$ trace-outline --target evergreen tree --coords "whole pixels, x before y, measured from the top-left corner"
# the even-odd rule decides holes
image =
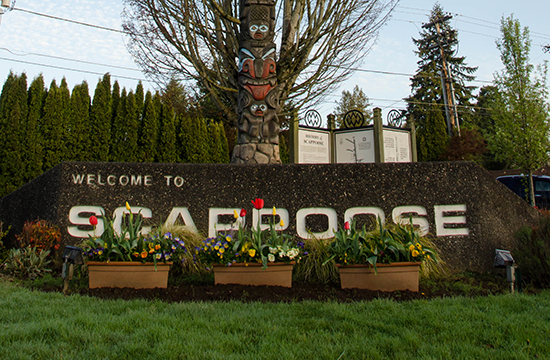
[[[474,97],[472,93],[475,87],[464,85],[475,78],[473,75],[478,68],[466,66],[465,57],[455,56],[458,39],[458,33],[450,27],[450,19],[439,22],[445,15],[441,6],[436,3],[430,14],[429,25],[421,31],[419,39],[412,39],[418,50],[414,52],[419,56],[417,73],[411,79],[411,85],[412,95],[406,99],[408,103],[408,112],[414,116],[417,129],[418,143],[422,143],[421,137],[426,141],[433,136],[426,134],[426,126],[430,108],[435,101],[445,119],[445,110],[441,75],[443,62],[440,46],[443,50],[443,56],[450,70],[450,76],[455,95],[455,101],[459,108],[459,123],[468,122],[471,112],[461,106],[470,106]],[[427,144],[431,148],[437,148],[437,144]],[[428,158],[434,158],[435,154],[428,154]],[[447,135],[447,125],[443,129]],[[438,21],[439,33],[436,27]],[[424,150],[419,149],[419,154]]]
[[[175,114],[178,115],[188,112],[190,106],[189,101],[189,95],[186,90],[184,86],[179,83],[175,78],[172,78],[161,92],[161,97],[164,104],[171,106]]]
[[[511,17],[501,19],[501,27],[502,37],[497,42],[504,68],[501,72],[495,75],[494,83],[498,90],[497,103],[493,112],[495,127],[494,134],[488,138],[490,148],[499,160],[505,161],[513,167],[520,169],[529,175],[529,196],[531,205],[535,205],[532,175],[533,171],[548,162],[548,154],[550,150],[550,125],[548,95],[546,84],[547,69],[545,64],[539,68],[539,74],[533,74],[534,67],[529,62],[529,57],[531,42],[528,28],[522,28],[518,20]]]
[[[136,88],[135,97],[136,108],[137,108],[139,118],[138,119],[138,123],[142,122],[141,121],[141,117],[143,113],[144,100],[145,96],[143,85],[142,84],[140,80]]]
[[[144,102],[142,120],[140,128],[139,145],[140,156],[139,160],[143,162],[154,162],[157,156],[158,137],[159,129],[158,115],[156,109],[156,105],[150,91],[148,91]]]
[[[368,98],[360,87],[356,85],[353,90],[353,93],[346,90],[342,91],[342,96],[340,100],[336,102],[337,104],[335,109],[336,115],[336,121],[339,127],[343,127],[343,121],[345,114],[349,111],[353,110],[357,110],[361,112],[365,117],[365,121],[364,126],[370,123],[372,119],[372,112],[367,108],[371,105]]]
[[[139,153],[138,150],[138,141],[139,123],[138,121],[140,117],[134,93],[130,90],[125,102],[125,110],[124,125],[126,132],[125,145],[123,153],[122,161],[131,162],[137,162]]]
[[[91,130],[90,135],[90,148],[92,157],[91,158],[92,161],[108,161],[109,154],[110,136],[111,118],[112,114],[111,107],[110,78],[109,74],[105,74],[102,80],[99,80],[96,87],[90,113],[90,126]]]
[[[71,94],[70,102],[69,127],[71,134],[69,138],[67,147],[70,153],[68,159],[76,161],[88,161],[92,159],[91,149],[91,141],[90,136],[91,132],[90,123],[90,101],[89,88],[87,82],[84,81],[83,83],[75,86]]]
[[[66,151],[66,145],[64,135],[64,118],[65,112],[63,109],[63,91],[57,86],[55,78],[50,85],[45,101],[44,108],[44,114],[42,120],[42,132],[44,148],[44,154],[43,169],[46,171],[55,166],[65,159]]]
[[[288,163],[290,162],[289,158],[289,154],[288,150],[287,141],[284,135],[281,133],[279,137],[279,150],[280,158],[282,163]]]
[[[174,112],[171,106],[167,104],[162,104],[160,115],[160,134],[158,142],[158,162],[167,163],[177,163],[176,135],[175,120]]]
[[[24,135],[23,130],[25,127],[28,114],[27,91],[27,79],[25,74],[17,76],[10,72],[2,90],[0,97],[0,132],[3,137],[3,143],[0,147],[0,196],[6,195],[24,184],[24,167],[22,167],[22,158],[24,142]]]
[[[28,182],[42,173],[43,159],[43,141],[40,128],[44,103],[47,94],[43,76],[39,75],[32,82],[28,90],[28,112],[27,123],[25,129],[25,158],[24,162],[25,174],[24,182]]]
[[[215,163],[222,163],[223,147],[221,141],[221,134],[218,127],[216,122],[212,121],[207,128],[209,136],[209,140],[208,142],[210,146],[209,149],[210,150],[209,154],[210,162]]]
[[[422,140],[425,143],[421,144],[425,151],[421,153],[422,158],[418,159],[421,161],[434,161],[439,160],[441,155],[445,152],[448,141],[448,137],[445,131],[445,121],[441,112],[435,103],[433,103],[427,114],[425,129]]]
[[[223,163],[229,163],[230,161],[230,156],[229,149],[228,140],[226,136],[224,124],[222,122],[218,122],[217,125],[219,130],[221,146],[221,150],[222,152],[220,158],[220,162]]]
[[[113,87],[113,120],[111,132],[111,148],[109,157],[110,161],[121,162],[125,161],[125,155],[127,139],[126,120],[126,106],[127,98],[126,89],[123,89],[121,94],[115,93],[118,89],[118,82]],[[114,103],[117,103],[117,109],[114,109]]]

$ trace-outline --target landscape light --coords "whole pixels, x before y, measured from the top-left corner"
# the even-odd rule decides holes
[[[78,247],[67,245],[64,250],[62,257],[63,260],[62,277],[64,280],[63,292],[65,295],[68,289],[69,281],[72,279],[74,271],[74,266],[83,264],[82,249]]]

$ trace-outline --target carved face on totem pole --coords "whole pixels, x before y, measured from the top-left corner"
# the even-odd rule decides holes
[[[274,0],[241,0],[240,9],[241,30],[238,71],[239,97],[238,106],[238,125],[239,135],[237,149],[234,153],[232,162],[254,162],[248,158],[248,151],[243,155],[241,149],[250,149],[249,143],[256,149],[260,149],[269,158],[269,162],[280,162],[278,155],[278,141],[279,129],[277,113],[279,109],[279,90],[277,86],[276,46],[273,42],[275,21],[275,13]],[[263,159],[263,155],[253,157],[257,160]],[[271,144],[261,146],[258,144]],[[274,149],[269,151],[270,146]]]

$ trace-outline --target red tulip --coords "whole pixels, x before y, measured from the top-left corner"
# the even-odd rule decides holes
[[[251,201],[254,206],[255,209],[260,210],[264,207],[264,200],[259,198],[254,199],[256,200]]]
[[[346,221],[344,225],[345,230],[350,230],[350,225],[349,221]]]
[[[90,215],[89,222],[92,226],[96,226],[98,224],[98,220],[97,217],[92,215],[91,217]]]
[[[245,217],[246,215],[246,209],[242,208],[240,212],[240,217]]]

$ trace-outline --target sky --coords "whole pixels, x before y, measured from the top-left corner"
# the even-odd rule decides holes
[[[18,74],[25,72],[30,81],[42,73],[48,86],[54,78],[58,84],[64,76],[70,89],[85,80],[92,90],[104,73],[109,72],[114,80],[127,89],[134,89],[141,79],[146,89],[155,90],[155,84],[149,81],[141,72],[126,48],[127,39],[120,33],[76,24],[53,18],[37,15],[32,12],[113,29],[121,29],[122,0],[17,0],[14,9],[5,13],[0,20],[0,81],[2,85],[11,70]],[[387,24],[380,30],[378,39],[370,51],[356,67],[367,71],[357,72],[345,82],[316,109],[325,117],[332,112],[343,90],[352,90],[356,84],[365,92],[373,106],[382,108],[384,118],[390,109],[404,109],[407,105],[401,100],[410,95],[410,77],[416,72],[418,59],[414,53],[415,47],[411,39],[418,38],[422,24],[428,22],[428,16],[435,2],[426,0],[401,0]],[[458,31],[458,56],[465,56],[467,65],[477,67],[475,86],[489,85],[493,78],[493,74],[503,68],[495,42],[500,36],[499,26],[501,18],[513,14],[523,26],[529,27],[532,41],[531,62],[537,64],[550,59],[550,55],[543,52],[542,45],[550,44],[550,32],[547,28],[550,1],[530,0],[517,1],[509,0],[439,0],[440,5],[453,16],[451,26]]]

